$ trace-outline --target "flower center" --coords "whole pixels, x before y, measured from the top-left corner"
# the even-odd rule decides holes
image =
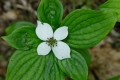
[[[52,36],[50,39],[49,37],[47,41],[45,41],[49,44],[47,45],[51,47],[57,46],[57,43],[56,38],[55,40]]]

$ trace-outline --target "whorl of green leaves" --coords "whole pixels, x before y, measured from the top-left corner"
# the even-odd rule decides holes
[[[17,49],[17,50],[13,55],[10,60],[7,71],[6,80],[65,80],[66,75],[73,79],[74,80],[87,80],[88,74],[88,66],[90,65],[91,59],[89,51],[86,49],[92,47],[99,43],[101,40],[105,38],[108,33],[112,30],[114,26],[117,21],[120,21],[120,0],[108,0],[107,2],[100,6],[100,10],[97,11],[88,9],[78,9],[74,11],[67,15],[61,22],[63,14],[63,9],[62,5],[59,0],[41,0],[40,4],[37,11],[37,15],[38,19],[42,22],[45,22],[50,24],[54,30],[62,26],[68,26],[69,35],[68,36],[64,41],[66,43],[70,46],[71,50],[71,58],[63,60],[59,60],[54,56],[53,52],[50,52],[50,54],[46,56],[38,56],[36,50],[37,46],[41,43],[40,39],[38,39],[35,33],[35,28],[37,27],[33,24],[25,21],[15,23],[6,29],[7,36],[1,37],[6,41],[7,41],[9,45]]]

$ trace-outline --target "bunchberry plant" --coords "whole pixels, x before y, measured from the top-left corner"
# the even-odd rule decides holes
[[[100,42],[111,30],[114,26],[117,21],[120,22],[120,0],[109,0],[105,3],[99,7],[99,10],[83,9],[78,9],[74,11],[69,14],[62,20],[63,12],[63,8],[59,0],[42,0],[38,8],[37,13],[38,21],[36,21],[37,25],[35,25],[29,22],[23,22],[25,21],[15,23],[6,29],[6,36],[3,37],[4,40],[8,42],[9,45],[17,49],[16,51],[11,58],[8,67],[7,71],[6,80],[65,80],[65,77],[68,76],[74,80],[87,80],[88,74],[88,67],[90,63],[91,58],[90,57],[89,51],[87,49],[94,46]]]

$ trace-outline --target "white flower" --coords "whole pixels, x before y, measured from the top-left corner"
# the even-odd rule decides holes
[[[57,29],[54,33],[53,35],[53,32],[52,27],[48,24],[47,23],[43,23],[39,21],[37,21],[36,35],[39,37],[37,38],[39,38],[45,42],[42,42],[42,43],[38,45],[37,49],[38,55],[47,55],[51,50],[51,48],[53,52],[56,57],[61,60],[66,58],[70,58],[70,47],[65,43],[61,41],[61,40],[65,39],[68,35],[68,27],[64,26]]]

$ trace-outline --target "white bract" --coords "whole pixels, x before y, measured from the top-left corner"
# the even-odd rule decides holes
[[[70,58],[71,57],[70,54],[70,47],[65,43],[61,41],[61,40],[65,39],[68,35],[68,27],[64,26],[59,28],[53,33],[52,27],[47,23],[43,23],[39,21],[37,21],[36,35],[39,36],[37,37],[44,41],[45,42],[40,43],[37,48],[38,55],[47,55],[51,50],[51,48],[53,52],[56,57],[61,60],[66,58]]]

